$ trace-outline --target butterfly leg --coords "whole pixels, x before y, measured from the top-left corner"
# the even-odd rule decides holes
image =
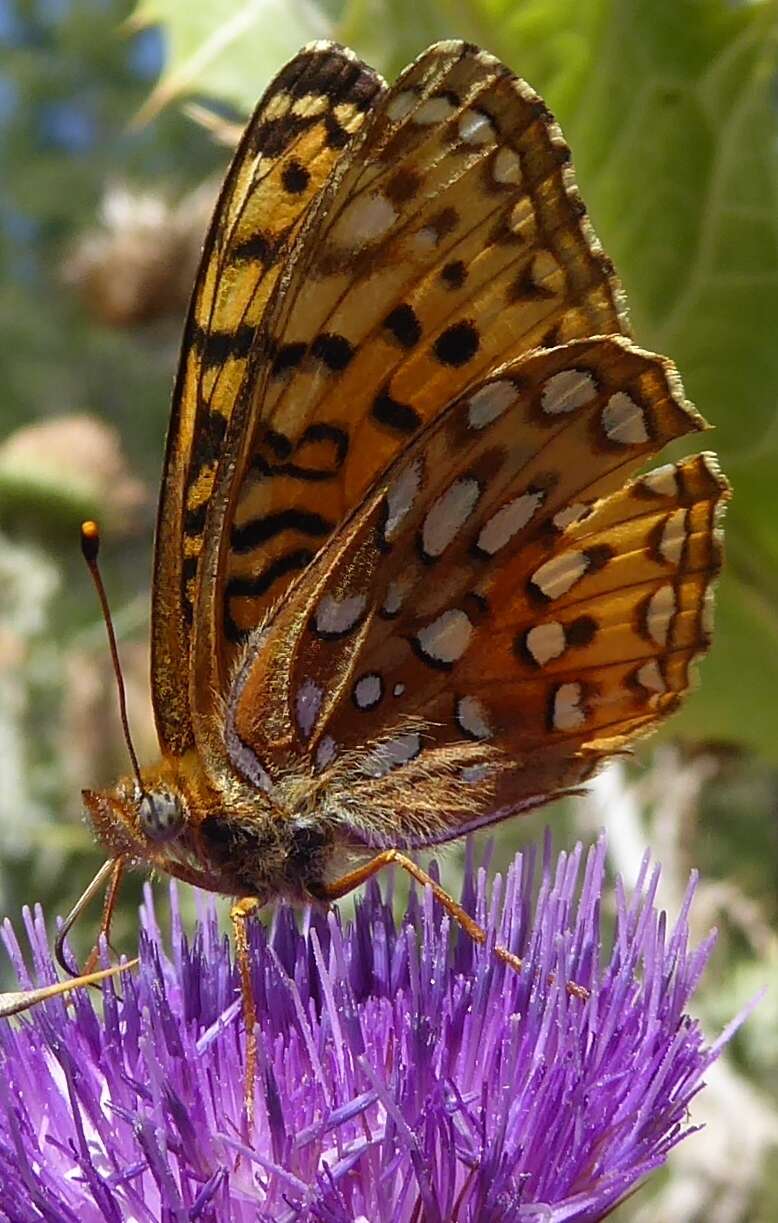
[[[411,859],[395,849],[389,849],[382,852],[365,864],[327,886],[324,893],[328,900],[337,900],[361,885],[386,866],[394,864],[399,866],[421,885],[430,887],[435,897],[445,910],[465,931],[476,943],[483,944],[487,939],[486,931],[474,921],[466,911],[426,872]],[[495,946],[495,954],[517,971],[521,971],[523,964],[520,958],[504,948]]]
[[[84,973],[91,973],[97,969],[100,953],[100,939],[104,936],[109,947],[112,920],[126,866],[125,859],[119,857],[114,860],[113,869],[105,896],[104,901],[99,936],[85,964]]]
[[[231,909],[230,916],[234,931],[237,962],[240,976],[245,1030],[247,1043],[245,1076],[244,1083],[244,1101],[247,1126],[250,1135],[253,1123],[257,1049],[255,1028],[256,1024],[256,1006],[251,982],[247,924],[259,907],[259,903],[254,897],[240,899]]]
[[[71,977],[75,978],[81,975],[79,968],[68,962],[65,945],[65,940],[75,923],[89,904],[105,885],[108,885],[104,902],[100,933],[108,935],[110,931],[110,923],[118,892],[119,884],[125,869],[125,861],[120,857],[105,862],[71,910],[61,925],[56,937],[54,947],[56,960]],[[97,960],[97,943],[88,959],[87,974],[93,970]]]
[[[436,899],[444,909],[477,944],[485,944],[487,937],[486,931],[472,919],[468,913],[426,872],[407,856],[395,849],[388,849],[380,853],[368,862],[325,887],[323,891],[324,899],[337,900],[361,885],[386,866],[394,864],[399,866],[421,885],[430,887]],[[524,968],[523,961],[507,949],[498,945],[494,949],[494,954],[518,973]],[[589,997],[589,991],[573,982],[567,982],[567,993],[585,1000]]]

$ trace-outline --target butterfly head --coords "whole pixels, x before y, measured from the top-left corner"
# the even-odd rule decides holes
[[[229,794],[213,792],[194,756],[175,760],[167,758],[154,767],[124,779],[108,790],[82,792],[85,807],[96,834],[112,858],[120,857],[156,868],[202,888],[228,895],[251,895],[263,903],[280,894],[297,900],[314,898],[328,865],[332,849],[332,832],[313,815],[300,812],[284,818],[256,790],[244,793],[234,784]]]
[[[129,776],[107,790],[83,790],[84,806],[97,836],[112,857],[123,857],[153,866],[206,887],[215,885],[207,865],[197,851],[195,828],[198,813],[203,805],[184,783],[164,763],[151,770],[144,770],[139,777]]]
[[[187,818],[186,802],[179,790],[167,784],[158,784],[140,789],[134,778],[127,778],[110,789],[100,791],[84,790],[82,795],[86,811],[98,836],[112,854],[153,860],[183,833]]]

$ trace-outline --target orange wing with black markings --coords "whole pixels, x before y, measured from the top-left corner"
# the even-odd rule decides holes
[[[231,735],[242,769],[253,759],[277,785],[306,756],[334,807],[378,844],[382,820],[392,819],[398,843],[456,828],[485,806],[495,810],[539,800],[588,776],[599,761],[671,712],[688,686],[690,663],[708,646],[710,587],[720,565],[720,512],[728,490],[712,457],[703,454],[630,481],[628,477],[659,447],[705,423],[687,402],[672,364],[617,337],[577,341],[511,362],[452,404],[422,431],[308,570],[269,624],[259,649],[248,654],[228,703]]]
[[[197,691],[221,693],[242,644],[412,436],[468,385],[502,362],[542,345],[625,330],[621,298],[610,264],[595,239],[573,180],[568,147],[540,98],[496,59],[464,43],[442,43],[427,50],[374,105],[369,119],[307,215],[289,255],[289,268],[265,318],[267,362],[257,373],[254,409],[233,426],[242,436],[242,459],[234,472],[225,472],[217,496],[229,522],[221,536],[211,536],[210,585],[201,591],[203,634]]]
[[[306,211],[384,87],[380,77],[345,49],[324,42],[307,47],[281,70],[266,92],[248,124],[230,168],[209,229],[187,320],[173,405],[159,510],[154,579],[152,687],[159,738],[164,751],[181,755],[193,743],[189,707],[189,650],[197,572],[209,502],[230,416],[244,387],[258,329],[270,296],[285,265],[288,249]]]

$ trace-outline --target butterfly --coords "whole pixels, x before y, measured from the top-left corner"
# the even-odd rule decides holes
[[[159,762],[105,791],[83,793],[87,812],[110,856],[101,883],[135,861],[240,901],[235,910],[248,1019],[252,1016],[243,918],[275,897],[324,903],[339,898],[391,860],[429,881],[406,853],[497,823],[582,784],[606,759],[675,710],[689,685],[690,667],[710,642],[712,585],[721,563],[721,517],[729,486],[707,452],[638,475],[646,460],[673,439],[705,428],[669,360],[638,348],[629,336],[622,290],[586,216],[561,132],[541,99],[496,58],[467,43],[447,40],[428,49],[389,87],[348,49],[319,41],[304,48],[274,79],[249,122],[225,181],[206,240],[185,330],[162,481],[153,583],[151,688],[161,753]],[[436,893],[478,938],[484,933],[436,886]]]

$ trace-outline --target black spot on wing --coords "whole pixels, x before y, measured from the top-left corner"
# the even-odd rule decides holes
[[[308,187],[310,180],[310,171],[300,162],[293,157],[282,171],[282,184],[287,193],[295,195],[303,193]]]
[[[328,112],[325,116],[324,122],[327,147],[331,149],[341,149],[345,147],[350,139],[350,135],[346,128],[339,123],[332,114]]]
[[[318,359],[329,369],[334,372],[342,371],[347,367],[354,355],[353,345],[343,336],[332,333],[321,333],[311,343],[311,354]]]
[[[387,198],[394,204],[400,207],[405,204],[416,195],[423,181],[421,174],[406,165],[395,172],[387,182],[384,191]]]
[[[279,248],[279,235],[269,235],[262,232],[258,232],[237,244],[230,253],[231,262],[237,263],[258,262],[265,268],[270,267],[274,261]]]
[[[264,477],[284,476],[304,481],[315,482],[334,478],[345,460],[349,442],[348,436],[343,429],[327,422],[316,422],[307,428],[295,446],[284,435],[268,431],[264,440],[273,450],[273,460],[265,454],[259,453],[253,458],[251,466],[253,472]],[[294,455],[294,461],[275,462],[276,459],[288,460]]]
[[[383,326],[403,349],[411,349],[417,344],[421,337],[422,329],[415,311],[408,303],[402,303],[393,309],[385,318]]]
[[[385,389],[376,396],[371,412],[372,416],[378,423],[406,436],[415,432],[420,426],[422,422],[418,413],[409,405],[394,400]]]
[[[259,573],[250,577],[231,577],[225,586],[225,599],[262,597],[278,579],[292,573],[301,571],[309,565],[316,555],[315,551],[307,548],[302,548],[282,554]]]
[[[273,377],[282,377],[291,371],[299,367],[305,355],[307,348],[306,342],[298,342],[285,343],[278,349],[273,359],[271,373]]]
[[[581,615],[567,625],[565,632],[565,642],[567,646],[580,647],[590,644],[598,630],[597,620],[588,615]]]
[[[314,121],[311,117],[296,116],[288,113],[278,118],[259,122],[250,137],[252,149],[256,154],[261,154],[271,158],[280,156]]]
[[[205,369],[223,365],[229,358],[245,358],[249,353],[256,333],[256,327],[245,323],[232,331],[206,331],[195,323],[192,338],[193,345]]]
[[[448,289],[455,290],[461,288],[465,283],[467,276],[467,270],[463,261],[459,260],[448,262],[441,271],[441,278]]]
[[[221,413],[205,408],[199,411],[194,435],[190,471],[190,479],[195,478],[203,467],[216,462],[220,456],[227,427],[227,420]]]
[[[480,345],[480,341],[477,329],[471,321],[463,320],[445,329],[438,337],[433,346],[434,355],[441,364],[453,367],[460,367],[468,363],[476,354]]]
[[[187,509],[184,515],[183,524],[183,531],[185,535],[197,536],[201,535],[204,529],[205,525],[208,507],[208,502],[203,502],[202,504],[194,508]]]
[[[238,553],[245,553],[289,530],[319,538],[326,537],[332,530],[334,525],[316,512],[290,507],[252,520],[240,526],[233,527],[230,540],[233,550]]]

